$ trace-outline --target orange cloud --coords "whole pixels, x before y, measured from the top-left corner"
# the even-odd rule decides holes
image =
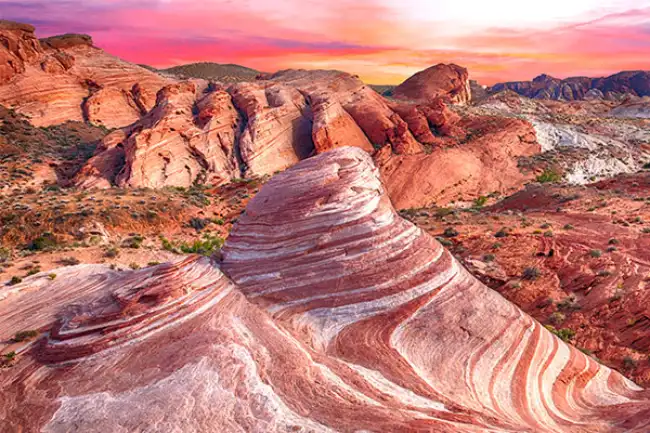
[[[367,81],[377,83],[397,83],[417,71],[440,62],[453,62],[469,68],[471,76],[487,85],[500,81],[529,79],[542,72],[562,77],[573,75],[606,75],[620,70],[646,68],[650,52],[650,8],[622,11],[539,29],[485,28],[469,33],[464,22],[440,22],[412,19],[418,13],[402,14],[384,0],[332,0],[328,2],[313,0],[238,1],[206,0],[199,2],[187,0],[99,0],[91,2],[76,0],[47,1],[43,0],[1,1],[0,18],[33,22],[42,36],[68,32],[91,33],[97,45],[127,60],[161,67],[196,61],[209,61],[241,64],[265,71],[296,67],[335,68],[358,74]]]

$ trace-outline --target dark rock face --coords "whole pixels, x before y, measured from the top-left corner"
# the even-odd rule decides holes
[[[531,98],[540,99],[575,100],[592,99],[602,94],[605,99],[616,100],[620,99],[626,95],[639,96],[650,96],[650,71],[624,71],[611,76],[599,78],[579,77],[573,77],[562,80],[543,74],[529,81],[499,83],[490,88],[490,92],[494,93],[506,90],[511,90],[521,95]]]

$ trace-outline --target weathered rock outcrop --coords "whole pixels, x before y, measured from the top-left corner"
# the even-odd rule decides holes
[[[114,184],[137,187],[188,186],[196,182],[223,183],[234,177],[262,176],[283,170],[312,155],[343,146],[354,146],[373,154],[391,183],[389,190],[402,196],[392,196],[399,207],[421,206],[436,200],[454,200],[459,193],[467,198],[496,191],[504,192],[520,187],[527,178],[517,171],[516,158],[538,152],[534,137],[525,122],[477,116],[463,118],[449,108],[441,98],[419,103],[386,100],[353,76],[337,71],[288,70],[265,76],[255,83],[238,83],[225,88],[213,84],[199,91],[184,92],[182,115],[171,107],[162,90],[155,110],[124,132],[112,134],[77,178],[77,185],[104,187]],[[181,152],[182,157],[172,161],[161,152],[144,151],[180,149],[181,136],[191,136],[201,141],[201,152]],[[215,120],[221,134],[208,134],[199,112],[215,111],[232,114],[233,118]],[[206,164],[199,155],[212,149],[221,156]],[[451,185],[442,176],[436,182],[434,172],[454,173]],[[185,123],[170,127],[168,118],[180,116]],[[468,171],[457,171],[458,165],[471,160]],[[120,144],[119,138],[125,135],[129,139]],[[479,182],[477,176],[482,176],[489,181]],[[187,85],[179,84],[168,88],[179,88]],[[117,163],[111,170],[110,161]]]
[[[195,82],[184,82],[167,86],[159,92],[156,107],[131,127],[114,132],[105,138],[98,152],[86,165],[77,176],[76,184],[86,187],[108,187],[113,184],[125,187],[136,187],[159,188],[167,186],[187,186],[197,183],[220,184],[240,175],[234,151],[235,139],[241,119],[232,102],[230,95],[222,90],[215,90],[205,93]]]
[[[650,71],[625,71],[606,77],[597,78],[579,77],[572,77],[564,79],[559,79],[543,74],[530,81],[500,83],[490,88],[490,92],[494,93],[506,90],[511,90],[528,97],[539,99],[576,100],[604,98],[610,100],[620,100],[627,95],[638,96],[650,96]]]
[[[468,70],[454,64],[438,64],[415,74],[394,89],[392,95],[395,99],[425,102],[440,98],[454,104],[467,104],[471,99],[471,91]]]
[[[94,46],[90,36],[71,34],[38,40],[34,33],[34,28],[28,25],[4,21],[0,23],[0,104],[12,108],[28,117],[35,126],[46,126],[69,121],[87,121],[110,128],[122,127],[130,124],[142,117],[142,111],[147,111],[153,107],[155,93],[170,80],[152,72],[109,55]],[[149,95],[143,98],[133,92],[136,85],[142,95]]]
[[[273,178],[251,202],[224,246],[221,268],[212,259],[192,257],[138,271],[122,272],[87,265],[59,270],[55,281],[37,274],[21,284],[0,289],[0,350],[17,352],[0,375],[0,428],[9,431],[129,431],[149,429],[238,432],[333,431],[540,432],[647,432],[650,396],[636,385],[564,342],[473,277],[434,239],[396,214],[368,153],[356,148],[339,148],[305,161]],[[14,334],[30,328],[41,334],[20,342],[7,342]]]

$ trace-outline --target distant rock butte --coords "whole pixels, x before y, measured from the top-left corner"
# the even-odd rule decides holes
[[[235,177],[261,176],[284,170],[307,157],[343,146],[358,147],[372,154],[386,178],[391,195],[399,208],[427,205],[436,200],[453,200],[461,196],[471,197],[496,191],[504,192],[518,189],[527,179],[517,168],[516,158],[540,152],[531,125],[524,121],[484,116],[459,116],[439,98],[418,103],[385,99],[352,75],[337,71],[288,70],[262,76],[258,81],[225,86],[200,80],[169,85],[159,92],[156,108],[132,125],[108,136],[95,155],[78,175],[75,184],[85,187],[107,187],[111,185],[138,187],[189,186],[195,183],[224,183]],[[464,164],[468,170],[457,170]]]
[[[84,265],[57,270],[55,281],[39,273],[20,284],[0,288],[0,349],[17,351],[17,357],[0,376],[0,426],[3,431],[128,431],[149,430],[210,432],[363,431],[401,432],[430,431],[446,433],[513,432],[647,432],[650,427],[650,395],[620,375],[558,339],[537,322],[471,276],[437,241],[395,213],[370,156],[359,148],[342,147],[301,162],[268,182],[250,203],[225,244],[221,265],[207,258],[192,257],[136,271],[116,272],[102,266]],[[26,343],[6,343],[17,331],[35,328],[43,336]]]
[[[39,41],[34,34],[34,28],[28,25],[3,21],[0,25],[0,105],[10,107],[27,116],[35,126],[46,126],[60,123],[70,120],[87,121],[110,128],[122,127],[137,121],[142,114],[153,107],[156,92],[171,80],[109,55],[93,46],[91,36],[71,34],[46,38]]]
[[[511,90],[529,98],[565,100],[569,101],[587,99],[585,100],[604,99],[618,101],[631,96],[636,97],[650,96],[650,71],[625,71],[606,77],[597,78],[581,77],[572,77],[564,79],[559,79],[543,74],[529,81],[499,83],[489,89],[493,93],[505,90]]]
[[[471,99],[471,90],[469,76],[467,69],[454,64],[438,64],[415,74],[394,89],[392,95],[395,99],[427,102],[439,98],[454,104],[467,104]]]

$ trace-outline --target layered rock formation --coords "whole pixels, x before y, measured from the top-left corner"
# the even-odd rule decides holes
[[[647,432],[650,406],[648,393],[565,343],[469,275],[439,243],[395,213],[370,157],[360,149],[340,148],[303,162],[272,179],[250,203],[223,250],[222,273],[209,258],[192,258],[139,271],[122,273],[78,267],[62,271],[53,283],[42,274],[0,292],[0,337],[5,340],[26,327],[44,332],[43,336],[2,348],[17,351],[0,377],[0,426],[3,430],[46,431],[192,430],[197,431],[307,431],[566,432]]]
[[[490,88],[492,93],[506,90],[511,90],[529,98],[567,100],[598,99],[603,98],[611,100],[619,100],[627,95],[638,96],[650,96],[650,71],[624,71],[607,77],[596,78],[580,77],[572,77],[565,79],[559,79],[543,74],[530,81],[500,83]]]
[[[192,82],[184,82],[168,86],[159,92],[156,106],[138,122],[127,128],[113,132],[104,139],[96,155],[90,159],[77,176],[77,185],[87,187],[109,187],[113,184],[125,187],[136,187],[159,188],[167,186],[188,186],[197,182],[216,184],[223,183],[239,175],[234,153],[235,137],[241,120],[228,94],[221,90],[214,90],[206,94],[199,84]]]
[[[398,86],[393,90],[392,95],[396,99],[427,102],[435,99],[440,98],[455,104],[467,104],[471,99],[471,91],[468,70],[454,64],[438,64],[416,74],[411,77]]]
[[[156,91],[171,81],[145,69],[128,63],[107,54],[94,46],[89,36],[72,34],[48,38],[39,41],[34,34],[34,27],[24,24],[2,21],[0,25],[0,103],[28,116],[35,126],[44,126],[62,123],[69,120],[90,122],[110,128],[121,127],[131,124],[153,107]]]
[[[436,200],[454,200],[459,195],[472,196],[519,188],[527,178],[517,170],[516,158],[539,152],[531,126],[525,122],[487,117],[461,117],[447,107],[441,98],[419,103],[386,100],[353,76],[339,71],[288,70],[265,76],[255,83],[237,83],[226,88],[220,85],[174,84],[159,93],[157,107],[132,126],[107,137],[95,156],[76,178],[76,185],[87,187],[107,187],[113,184],[136,187],[187,186],[197,183],[223,183],[234,177],[262,176],[283,170],[312,155],[343,146],[354,146],[373,154],[389,182],[389,189],[399,207],[421,206]],[[433,173],[447,173],[455,182],[437,181]],[[169,95],[180,92],[184,95],[169,99]],[[469,168],[463,172],[456,169],[464,164]],[[170,154],[178,156],[172,162]]]

